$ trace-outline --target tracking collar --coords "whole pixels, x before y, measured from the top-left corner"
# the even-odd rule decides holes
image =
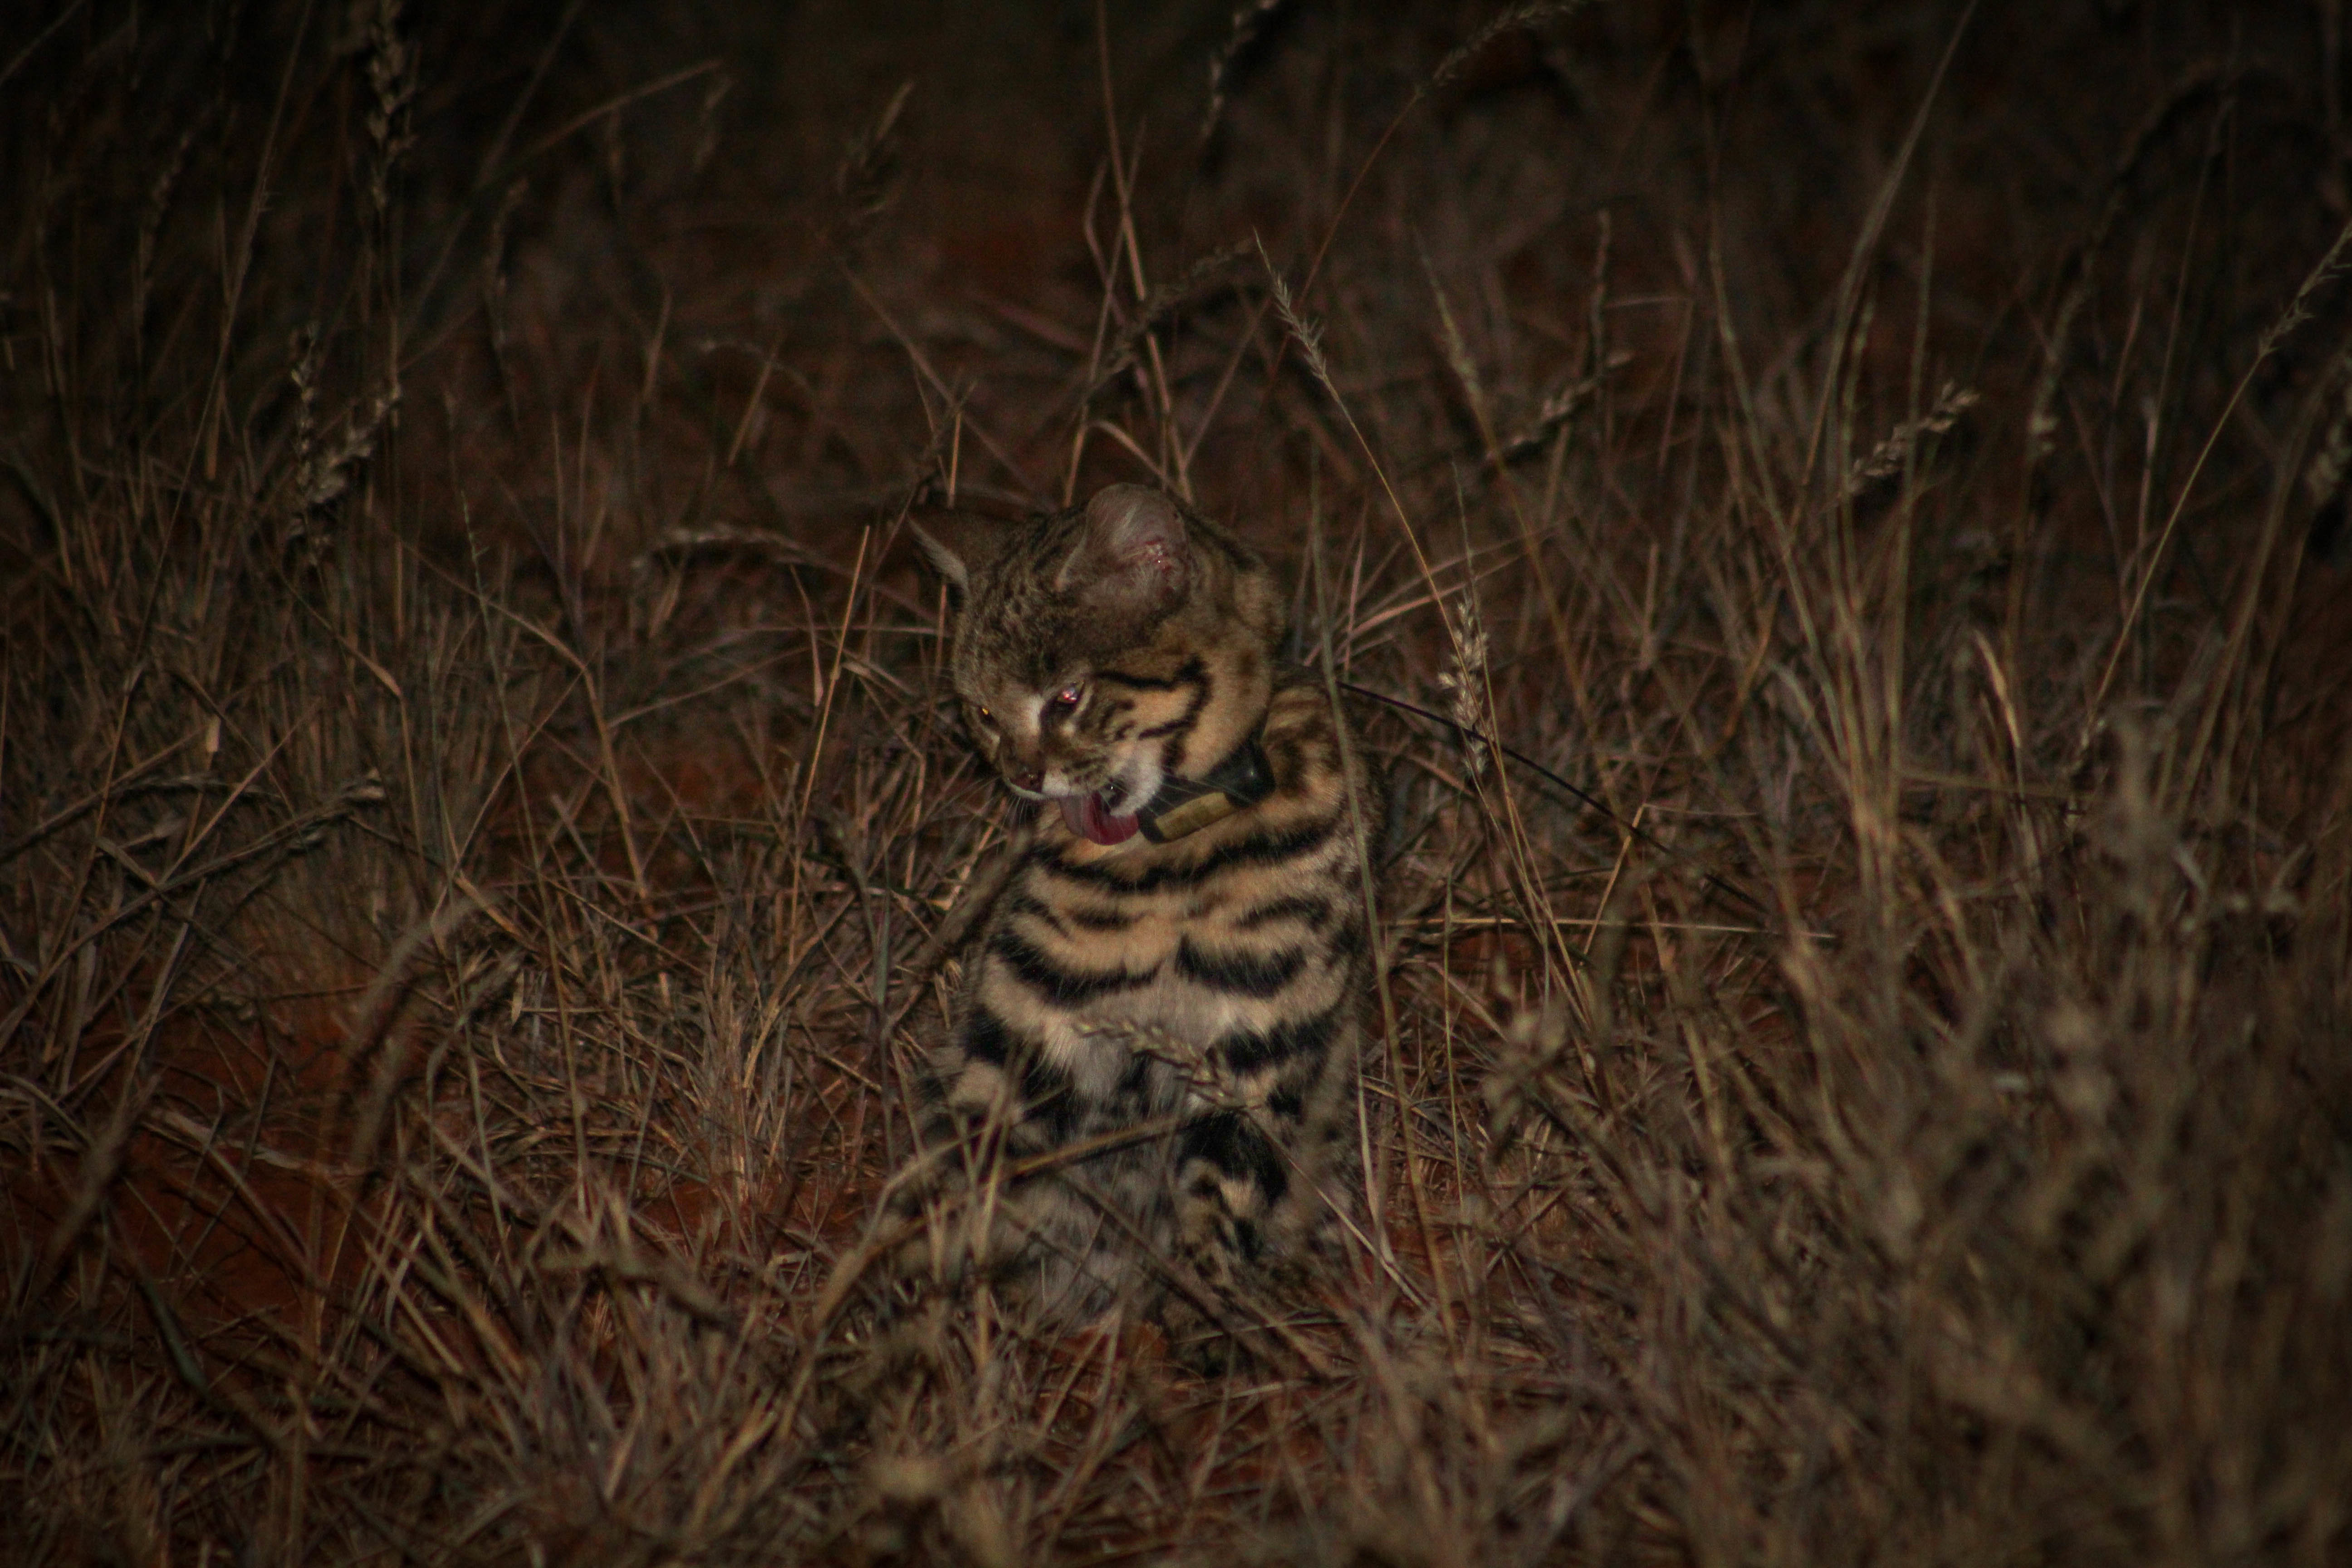
[[[1262,727],[1199,781],[1171,775],[1147,805],[1137,813],[1143,836],[1154,844],[1166,844],[1256,805],[1272,794],[1276,784],[1261,743]]]

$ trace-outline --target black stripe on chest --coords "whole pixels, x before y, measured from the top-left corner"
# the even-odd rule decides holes
[[[1244,952],[1213,952],[1197,945],[1188,935],[1179,942],[1175,962],[1177,971],[1187,979],[1220,993],[1267,999],[1279,994],[1302,971],[1307,956],[1304,947],[1285,948],[1265,954]]]
[[[1068,925],[1060,914],[1044,902],[1024,890],[1016,889],[1006,897],[1003,907],[1006,915],[1035,920],[1048,928],[1057,936],[1066,940],[1070,935]]]
[[[1306,857],[1328,844],[1338,825],[1336,816],[1302,825],[1286,832],[1253,835],[1220,847],[1192,862],[1163,862],[1128,871],[1110,860],[1081,864],[1064,859],[1055,846],[1043,844],[1031,850],[1031,866],[1058,879],[1118,893],[1146,894],[1166,889],[1192,888],[1239,867],[1276,864]]]
[[[1285,896],[1249,908],[1232,922],[1234,930],[1254,931],[1278,921],[1296,920],[1311,931],[1318,931],[1334,919],[1335,910],[1328,900],[1312,896]]]
[[[1035,920],[1063,941],[1079,941],[1072,928],[1084,931],[1116,932],[1132,928],[1139,917],[1137,913],[1102,903],[1072,904],[1057,910],[1043,901],[1024,888],[1008,893],[1002,907],[1008,916]]]
[[[1241,1075],[1303,1056],[1320,1056],[1328,1047],[1345,1008],[1352,1004],[1346,998],[1319,1012],[1302,1018],[1286,1020],[1261,1030],[1238,1030],[1223,1036],[1215,1045],[1229,1070]]]
[[[1157,966],[1136,973],[1125,970],[1090,971],[1065,968],[1046,953],[1008,931],[998,931],[989,943],[990,954],[1005,964],[1024,985],[1061,1007],[1081,1007],[1100,997],[1148,985],[1157,976]]]

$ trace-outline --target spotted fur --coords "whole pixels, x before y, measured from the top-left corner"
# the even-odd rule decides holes
[[[951,643],[951,674],[976,741],[1017,795],[1045,803],[1034,840],[971,943],[950,1032],[935,1053],[929,1088],[932,1158],[961,1174],[959,1218],[932,1227],[938,1265],[979,1262],[1059,1320],[1080,1320],[1141,1294],[1181,1319],[1182,1303],[1232,1297],[1264,1269],[1297,1260],[1348,1189],[1361,1009],[1370,965],[1354,812],[1366,788],[1321,686],[1276,668],[1283,616],[1270,570],[1238,540],[1154,491],[1118,485],[1076,509],[1010,531],[989,552],[926,546],[961,595]],[[1118,833],[1171,778],[1200,779],[1253,741],[1261,747],[1274,784],[1266,797],[1163,844]]]

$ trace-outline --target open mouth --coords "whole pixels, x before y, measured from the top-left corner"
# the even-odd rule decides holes
[[[1102,795],[1098,792],[1083,795],[1061,796],[1057,800],[1064,820],[1073,833],[1099,845],[1114,845],[1126,841],[1139,830],[1136,815],[1114,815],[1105,805]]]

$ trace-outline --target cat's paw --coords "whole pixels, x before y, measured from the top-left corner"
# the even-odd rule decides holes
[[[1170,1292],[1160,1302],[1152,1316],[1166,1341],[1170,1361],[1194,1375],[1204,1378],[1223,1376],[1252,1365],[1258,1360],[1238,1314],[1222,1301],[1214,1312],[1180,1292]]]

